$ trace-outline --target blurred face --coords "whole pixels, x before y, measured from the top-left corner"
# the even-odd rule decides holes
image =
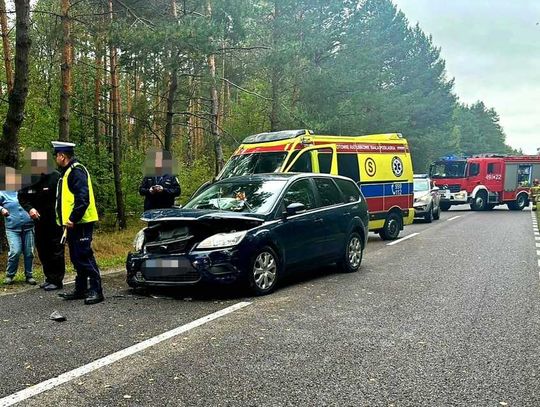
[[[22,188],[22,175],[13,168],[9,167],[2,167],[0,170],[0,189],[8,191],[16,191]]]

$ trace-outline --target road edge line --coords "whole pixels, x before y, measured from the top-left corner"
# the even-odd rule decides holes
[[[387,246],[391,246],[399,243],[406,240],[416,236],[420,234],[418,233],[413,233],[411,234],[406,236],[402,238],[387,244]]]
[[[189,323],[173,329],[121,350],[69,371],[20,391],[7,396],[0,399],[0,407],[7,407],[15,404],[54,388],[60,385],[109,365],[127,357],[133,355],[174,337],[243,308],[252,304],[251,302],[241,302],[198,319]]]

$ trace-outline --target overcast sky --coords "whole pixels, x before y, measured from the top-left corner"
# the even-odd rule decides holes
[[[411,24],[419,23],[424,32],[432,35],[434,44],[441,49],[441,56],[445,60],[449,78],[455,78],[455,91],[461,101],[469,104],[480,100],[497,111],[506,134],[508,144],[515,148],[521,148],[525,154],[535,154],[540,146],[540,0],[393,0],[397,7],[403,11]]]

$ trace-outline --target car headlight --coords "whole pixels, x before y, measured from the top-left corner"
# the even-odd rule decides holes
[[[460,199],[465,199],[466,197],[466,193],[464,192],[460,192],[455,194],[455,199],[462,200]]]
[[[145,229],[141,229],[136,235],[133,242],[133,246],[136,251],[141,251],[143,248],[145,239],[144,230]]]
[[[415,198],[415,203],[421,204],[424,205],[428,204],[429,202],[430,195],[425,195],[416,199]]]
[[[226,247],[231,247],[236,245],[240,243],[245,236],[248,231],[239,231],[241,232],[225,233],[219,233],[209,237],[200,242],[197,248],[200,249],[208,249]]]

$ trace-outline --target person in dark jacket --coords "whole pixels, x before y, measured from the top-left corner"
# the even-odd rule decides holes
[[[71,259],[77,274],[75,280],[75,289],[71,292],[65,292],[58,295],[67,300],[84,299],[85,305],[96,304],[104,300],[100,272],[91,247],[94,223],[98,221],[98,216],[91,178],[86,168],[74,158],[74,144],[65,142],[53,142],[56,162],[60,168],[61,177],[58,184],[57,192],[56,213],[57,224],[65,228]]]
[[[139,191],[140,195],[144,196],[144,210],[171,208],[174,204],[175,197],[180,196],[181,190],[177,177],[173,173],[173,162],[171,152],[158,150],[149,152],[145,162],[145,175],[140,186]]]
[[[47,291],[62,289],[65,270],[64,247],[61,241],[63,228],[57,224],[55,210],[57,186],[61,174],[52,167],[49,153],[45,151],[30,151],[26,154],[29,164],[28,169],[29,175],[28,186],[22,188],[18,195],[20,204],[28,213],[35,223],[35,244],[43,269],[45,280],[39,287]]]

